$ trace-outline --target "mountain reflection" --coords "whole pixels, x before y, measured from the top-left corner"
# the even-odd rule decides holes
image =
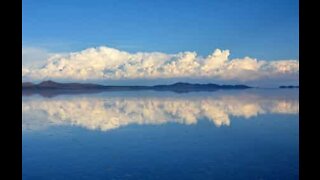
[[[192,124],[196,124],[199,119],[205,119],[211,122],[217,127],[224,126],[229,126],[231,122],[230,117],[240,117],[249,118],[263,114],[273,113],[274,114],[299,114],[299,102],[298,98],[281,98],[273,96],[267,96],[251,94],[232,95],[205,96],[193,97],[113,97],[78,96],[63,98],[25,98],[22,102],[22,124],[23,130],[34,130],[48,127],[54,125],[71,125],[83,127],[87,129],[106,131],[133,124],[146,125],[157,125],[171,122],[188,125]]]

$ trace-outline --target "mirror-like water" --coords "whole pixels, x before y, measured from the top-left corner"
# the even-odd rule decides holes
[[[47,98],[36,95],[28,96],[23,96],[22,102],[23,154],[23,179],[172,179],[298,179],[299,159],[299,97],[298,90],[245,90],[236,91],[203,92],[179,94],[167,92],[140,91],[136,92],[113,92],[85,95],[63,95]]]

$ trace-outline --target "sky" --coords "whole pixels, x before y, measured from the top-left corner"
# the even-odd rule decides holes
[[[119,84],[128,83],[164,83],[179,80],[202,82],[238,82],[272,84],[276,79],[279,84],[288,83],[298,84],[299,64],[299,0],[226,0],[222,1],[210,0],[190,0],[186,1],[178,0],[120,0],[94,0],[90,1],[78,0],[22,0],[22,22],[23,48],[22,66],[23,80],[38,81],[45,79],[55,79],[65,81],[93,81]]]

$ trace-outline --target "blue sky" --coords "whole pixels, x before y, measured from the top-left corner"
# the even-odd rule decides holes
[[[182,51],[195,51],[199,54],[205,56],[209,54],[216,48],[225,49],[230,49],[232,53],[230,57],[241,57],[248,56],[266,60],[283,59],[298,59],[299,17],[298,0],[223,0],[190,0],[186,1],[178,0],[120,0],[96,0],[92,1],[76,0],[23,0],[23,46],[39,47],[58,52],[78,51],[90,47],[105,45],[131,52],[142,51],[158,51],[168,53],[176,53]]]
[[[298,84],[299,77],[299,0],[186,0],[94,0],[90,1],[78,0],[23,0],[22,17],[23,48],[22,67],[23,80],[41,81],[45,79],[79,81],[109,82],[115,84],[155,84],[180,81],[199,82],[225,82],[269,85],[276,84]],[[161,52],[164,54],[155,54],[151,52]],[[135,54],[142,51],[145,54]],[[71,51],[76,55],[70,55]]]

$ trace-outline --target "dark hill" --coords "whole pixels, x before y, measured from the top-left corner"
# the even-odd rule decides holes
[[[24,83],[22,83],[22,88],[25,89],[100,89],[106,87],[102,85],[92,84],[72,83],[60,83],[52,81],[48,80],[50,81],[44,81],[38,84],[28,83],[30,82]]]
[[[299,88],[299,86],[296,86],[290,85],[288,86],[280,86],[278,87],[283,89],[286,88]]]

